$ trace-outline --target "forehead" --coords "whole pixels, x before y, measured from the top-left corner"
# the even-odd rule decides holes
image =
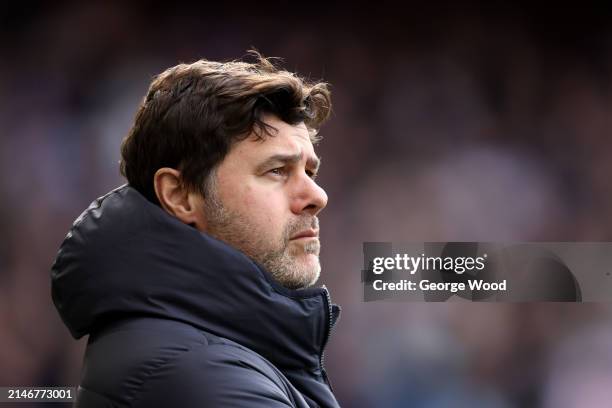
[[[302,154],[307,158],[316,157],[310,135],[304,123],[293,125],[288,124],[277,118],[269,116],[265,118],[265,122],[276,129],[269,129],[271,135],[264,135],[263,139],[259,139],[255,135],[251,135],[243,141],[240,142],[235,145],[235,153],[244,158],[257,159],[265,159],[267,155],[280,153],[289,155],[298,154]]]

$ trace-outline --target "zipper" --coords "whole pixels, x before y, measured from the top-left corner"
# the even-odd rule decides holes
[[[332,331],[334,326],[333,323],[333,311],[332,306],[331,297],[327,288],[324,284],[322,288],[325,294],[325,298],[324,299],[327,305],[328,311],[328,325],[325,338],[322,346],[321,353],[319,361],[322,375],[325,381],[331,388],[331,384],[328,378],[326,373],[324,364],[325,360],[325,349],[329,340]]]

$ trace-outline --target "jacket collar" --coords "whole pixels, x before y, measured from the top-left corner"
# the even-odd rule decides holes
[[[63,320],[75,338],[94,332],[110,321],[141,316],[154,316],[183,321],[214,334],[237,342],[256,351],[284,370],[305,370],[319,375],[321,356],[330,331],[339,313],[339,308],[330,302],[325,287],[291,290],[278,285],[265,269],[237,250],[181,222],[147,200],[133,188],[125,185],[96,200],[75,222],[61,246],[51,271],[53,300]]]

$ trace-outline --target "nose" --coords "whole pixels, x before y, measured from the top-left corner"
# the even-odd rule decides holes
[[[299,181],[292,201],[291,208],[292,212],[298,215],[304,214],[308,214],[312,216],[316,215],[327,205],[328,197],[325,191],[311,178],[305,175]]]

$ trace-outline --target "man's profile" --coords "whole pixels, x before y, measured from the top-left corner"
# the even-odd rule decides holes
[[[327,196],[315,181],[320,162],[313,148],[320,126],[329,118],[331,103],[326,83],[312,83],[275,66],[256,52],[257,62],[216,62],[203,60],[170,68],[154,78],[121,148],[121,172],[129,182],[93,202],[75,222],[61,246],[51,272],[53,302],[75,339],[89,335],[77,400],[77,407],[338,407],[324,368],[324,350],[339,315],[339,306],[332,304],[326,287],[314,287],[320,273],[318,213],[326,206]]]

